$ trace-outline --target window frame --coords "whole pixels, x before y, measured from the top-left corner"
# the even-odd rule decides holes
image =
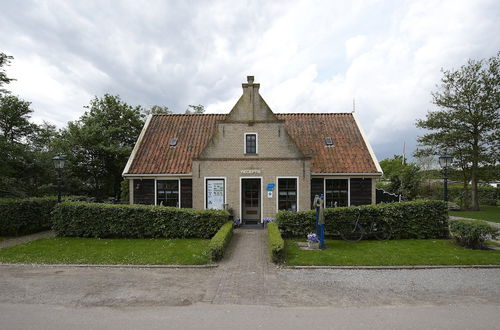
[[[167,178],[169,179],[165,178],[155,178],[154,186],[155,198],[155,204],[153,205],[159,205],[158,202],[158,181],[177,181],[178,193],[178,200],[176,208],[181,208],[181,187],[180,178],[171,178],[173,179]]]
[[[204,209],[207,210],[208,210],[207,205],[207,181],[210,180],[223,180],[224,184],[224,193],[223,210],[225,207],[226,204],[227,206],[227,178],[225,177],[220,176],[217,176],[213,177],[204,177]]]
[[[248,133],[244,133],[244,154],[247,155],[258,155],[258,133],[254,132],[246,132]],[[255,153],[247,153],[247,136],[250,135],[255,135]]]
[[[346,186],[346,190],[345,191],[347,195],[346,203],[345,207],[349,207],[350,205],[350,178],[324,178],[324,186],[325,208],[327,208],[329,198],[328,200],[327,195],[327,180],[333,181],[336,180],[345,180],[347,184]],[[340,207],[344,207],[341,205],[337,206]],[[333,191],[332,194],[334,195]]]
[[[297,176],[277,176],[276,178],[276,182],[275,186],[276,190],[275,192],[276,194],[276,212],[280,211],[279,210],[279,179],[295,179],[296,181],[296,207],[297,205],[295,212],[298,212],[300,209],[300,194],[299,181],[299,177]]]

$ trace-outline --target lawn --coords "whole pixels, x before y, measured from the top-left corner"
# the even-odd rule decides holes
[[[370,265],[390,266],[401,265],[467,265],[500,264],[500,250],[469,250],[458,246],[451,240],[428,240],[411,239],[407,240],[371,241],[362,241],[354,243],[337,240],[326,240],[327,249],[322,251],[307,251],[299,249],[296,244],[297,240],[286,240],[285,248],[287,265],[333,265],[337,266]]]
[[[449,211],[449,215],[468,218],[483,220],[500,223],[500,206],[488,206],[482,205],[480,207],[480,211]]]
[[[81,264],[158,264],[193,265],[205,264],[209,263],[209,259],[205,252],[208,247],[210,240],[206,239],[104,239],[82,238],[46,238],[0,250],[0,262],[10,263]]]

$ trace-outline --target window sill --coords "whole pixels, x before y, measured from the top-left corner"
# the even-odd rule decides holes
[[[258,156],[258,153],[244,153],[244,156]]]

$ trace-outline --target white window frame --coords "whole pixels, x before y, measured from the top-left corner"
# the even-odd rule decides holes
[[[299,177],[297,176],[277,176],[276,179],[276,185],[275,183],[276,191],[276,212],[280,211],[279,210],[279,179],[296,179],[296,186],[297,190],[296,194],[297,198],[297,208],[296,212],[300,211],[300,193],[299,186],[300,186],[299,182]]]
[[[244,219],[243,218],[242,213],[242,180],[245,179],[260,179],[261,188],[260,201],[260,210],[261,224],[263,221],[263,200],[264,202],[263,195],[263,177],[261,176],[251,176],[253,177],[247,176],[243,176],[245,177],[240,177],[240,192],[239,197],[240,211],[240,220]]]
[[[157,181],[173,181],[177,180],[178,182],[178,208],[181,208],[181,185],[180,178],[155,178],[154,184],[155,200],[155,204],[153,205],[158,205],[157,202]]]
[[[256,132],[248,132],[244,134],[244,149],[243,151],[245,155],[258,155],[258,147],[259,145],[258,140],[259,142],[258,133]],[[247,140],[246,139],[247,135],[255,135],[256,137],[256,150],[255,154],[251,153],[247,153],[246,150],[246,144]]]
[[[206,190],[207,184],[207,180],[216,179],[220,180],[224,180],[224,201],[223,205],[229,204],[227,202],[227,177],[217,176],[214,177],[204,177],[204,208],[206,211],[207,207],[207,194]]]

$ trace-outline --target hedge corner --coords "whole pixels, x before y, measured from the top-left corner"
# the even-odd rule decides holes
[[[208,255],[212,261],[218,261],[222,259],[225,250],[227,246],[231,240],[233,233],[233,222],[228,220],[213,237],[210,242],[208,249]]]
[[[271,258],[274,263],[282,263],[285,259],[285,243],[282,237],[277,223],[272,222],[267,225],[268,235],[268,245],[269,251]]]

